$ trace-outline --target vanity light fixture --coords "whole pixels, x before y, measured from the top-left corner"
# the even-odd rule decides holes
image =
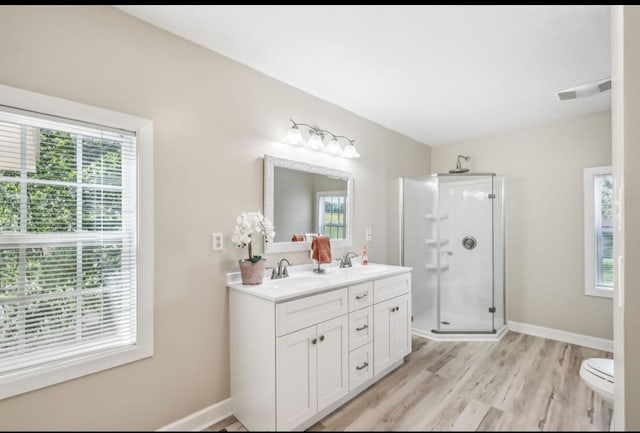
[[[303,140],[302,135],[300,131],[296,125],[294,124],[287,132],[285,139],[286,142],[290,144],[298,146],[303,144]]]
[[[285,138],[285,142],[292,145],[299,146],[303,146],[311,150],[329,153],[334,156],[349,158],[357,158],[361,156],[357,151],[354,144],[355,141],[345,136],[339,136],[332,133],[304,123],[298,123],[290,119],[292,126],[287,132]],[[308,130],[309,138],[305,144],[299,126],[305,126]],[[331,137],[328,142],[324,142],[325,134]],[[340,138],[346,140],[344,147],[339,141]]]

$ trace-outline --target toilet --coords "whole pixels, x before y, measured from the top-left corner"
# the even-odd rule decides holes
[[[599,395],[606,401],[613,405],[614,393],[614,379],[613,375],[614,363],[613,359],[595,358],[590,358],[582,361],[579,375],[585,382],[589,388]]]

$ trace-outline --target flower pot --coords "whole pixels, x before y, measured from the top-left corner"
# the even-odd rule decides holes
[[[263,281],[266,258],[263,258],[254,263],[247,259],[243,259],[239,260],[239,264],[242,282],[242,283],[246,285],[250,285],[261,284]]]

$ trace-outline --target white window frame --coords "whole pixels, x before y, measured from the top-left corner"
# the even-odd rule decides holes
[[[601,286],[597,284],[596,277],[596,245],[595,222],[595,185],[594,180],[597,175],[612,175],[612,166],[605,166],[593,167],[584,169],[584,250],[585,294],[591,296],[613,298],[613,287]]]
[[[94,373],[152,356],[154,352],[153,311],[153,273],[154,269],[153,206],[153,124],[151,120],[16,88],[0,84],[0,104],[25,110],[27,110],[136,132],[138,181],[137,190],[137,331],[136,345],[131,347],[116,349],[28,369],[10,374],[0,378],[0,400],[9,397]]]

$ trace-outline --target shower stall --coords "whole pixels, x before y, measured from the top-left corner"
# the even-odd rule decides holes
[[[440,173],[424,177],[400,179],[401,219],[401,263],[412,268],[412,307],[413,333],[433,339],[499,339],[506,330],[504,263],[504,179],[492,173]]]

